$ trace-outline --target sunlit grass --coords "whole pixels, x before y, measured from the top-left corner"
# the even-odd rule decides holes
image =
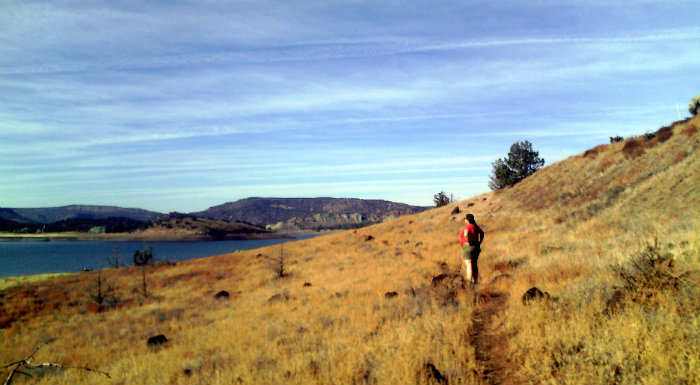
[[[10,287],[24,284],[29,283],[35,283],[46,280],[51,278],[63,276],[67,275],[67,273],[48,273],[44,274],[25,275],[19,276],[4,277],[0,278],[0,290],[2,290]]]
[[[52,361],[77,366],[87,363],[110,373],[113,379],[76,370],[43,379],[38,383],[211,384],[427,384],[426,365],[431,364],[452,384],[480,384],[483,362],[478,361],[469,337],[475,310],[488,305],[465,289],[433,286],[432,280],[437,274],[458,274],[461,264],[457,234],[462,225],[465,211],[472,212],[487,235],[479,261],[483,287],[508,297],[504,307],[495,314],[490,327],[510,338],[501,352],[515,365],[507,372],[515,382],[579,384],[700,383],[698,287],[700,264],[700,156],[696,118],[676,127],[666,142],[643,143],[644,150],[632,157],[623,152],[624,142],[604,146],[546,167],[513,188],[468,199],[462,202],[366,228],[221,256],[147,268],[148,298],[141,298],[141,271],[133,267],[103,270],[102,283],[113,287],[117,303],[100,309],[93,298],[98,272],[67,275],[3,288],[0,318],[0,364],[17,361],[41,344],[36,361]],[[632,261],[655,239],[661,249],[674,255],[672,274],[688,274],[681,289],[653,291],[648,301],[631,293],[616,294],[622,285],[615,269]],[[524,304],[520,297],[533,285],[551,294],[551,300]],[[170,341],[158,351],[146,346],[146,338],[163,333]],[[285,257],[286,276],[279,278],[267,257]],[[214,298],[221,289],[229,292],[229,299]],[[450,214],[457,205],[463,213]]]

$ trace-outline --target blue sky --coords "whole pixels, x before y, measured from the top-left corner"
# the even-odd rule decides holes
[[[685,118],[689,100],[700,92],[700,4],[696,1],[393,1],[111,1],[0,2],[0,207],[43,207],[76,204],[116,205],[162,211],[192,212],[250,196],[285,197],[351,197],[388,200],[431,206],[433,194],[443,190],[462,199],[485,192],[493,160],[506,155],[512,142],[529,140],[548,164],[608,141],[610,136],[637,136],[677,120],[676,104]]]

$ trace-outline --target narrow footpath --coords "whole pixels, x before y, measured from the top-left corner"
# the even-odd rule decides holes
[[[487,284],[483,287],[477,289],[478,300],[473,315],[473,324],[469,331],[469,338],[471,346],[475,348],[475,355],[481,366],[481,376],[479,384],[490,385],[517,385],[521,383],[512,375],[517,365],[509,359],[507,351],[508,343],[508,336],[499,320],[498,315],[504,311],[508,297],[506,293],[497,291]]]

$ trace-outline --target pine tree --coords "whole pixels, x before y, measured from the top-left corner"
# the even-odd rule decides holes
[[[489,187],[493,190],[495,190],[514,185],[526,177],[536,172],[539,168],[543,166],[545,161],[539,157],[539,152],[532,150],[532,144],[528,141],[522,142],[515,142],[510,148],[507,158],[498,159],[492,163],[493,169],[493,174],[490,178]]]

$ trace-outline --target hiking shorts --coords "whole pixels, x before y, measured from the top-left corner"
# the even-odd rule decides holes
[[[479,245],[470,245],[466,244],[462,246],[462,258],[465,260],[472,260],[476,261],[477,260],[481,250]]]

